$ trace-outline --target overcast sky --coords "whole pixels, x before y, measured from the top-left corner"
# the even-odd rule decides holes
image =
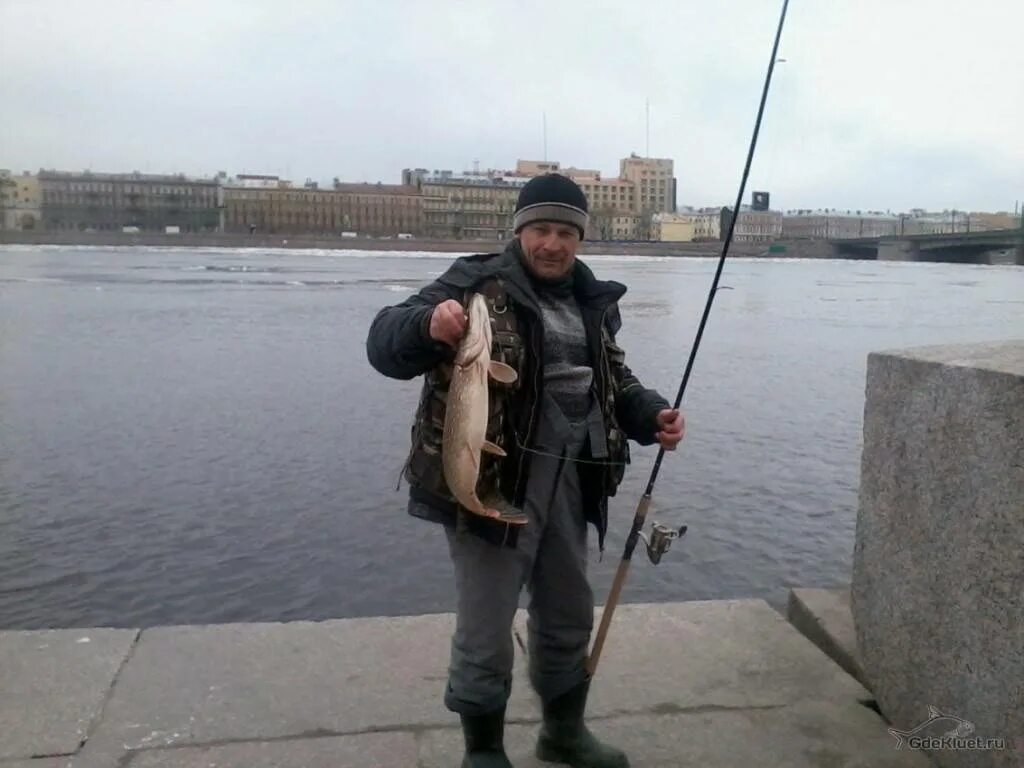
[[[0,167],[36,171],[39,167],[104,171],[272,173],[297,179],[399,182],[402,167],[438,169],[511,168],[518,158],[543,159],[546,112],[547,158],[616,176],[620,157],[646,152],[646,99],[650,104],[650,155],[674,159],[681,205],[731,204],[736,194],[781,3],[775,0],[598,2],[591,0],[489,2],[253,0],[104,1],[0,0]],[[748,190],[769,189],[773,207],[1011,210],[1024,195],[1024,4],[1017,0],[793,0],[757,151]]]

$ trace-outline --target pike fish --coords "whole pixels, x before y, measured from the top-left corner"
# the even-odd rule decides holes
[[[513,368],[501,362],[491,360],[492,334],[485,296],[474,293],[470,299],[467,314],[467,329],[457,348],[447,398],[442,447],[442,460],[445,480],[449,489],[459,504],[471,513],[515,524],[525,524],[526,515],[500,499],[483,501],[477,495],[482,451],[505,457],[505,450],[486,439],[489,404],[489,378],[507,384],[514,383],[518,375]]]

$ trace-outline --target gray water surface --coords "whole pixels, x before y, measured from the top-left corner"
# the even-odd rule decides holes
[[[214,249],[25,247],[0,247],[0,627],[128,626],[406,614],[453,610],[452,581],[443,532],[404,512],[406,488],[394,491],[420,382],[386,380],[366,363],[364,343],[369,322],[381,306],[399,301],[445,269],[451,254]],[[849,580],[856,514],[866,354],[911,345],[1024,338],[1024,268],[967,265],[735,259],[728,263],[686,396],[687,439],[662,465],[650,517],[690,529],[657,568],[637,555],[623,596],[629,602],[762,596],[779,605],[790,586],[834,586]],[[598,256],[587,259],[599,276],[627,283],[620,340],[635,373],[673,400],[715,268],[715,260]],[[636,447],[625,483],[611,505],[611,527],[603,560],[593,553],[590,573],[598,602],[603,602],[656,450]]]

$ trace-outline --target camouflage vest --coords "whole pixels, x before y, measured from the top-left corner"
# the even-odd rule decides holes
[[[607,462],[603,476],[603,492],[609,496],[614,496],[624,477],[626,464],[630,463],[630,451],[627,436],[618,423],[616,416],[616,400],[622,389],[622,381],[625,363],[625,352],[612,338],[608,328],[602,324],[601,331],[601,339],[604,352],[603,371],[606,387],[601,405],[607,430]]]
[[[404,470],[404,477],[410,485],[417,486],[455,504],[455,500],[448,489],[443,474],[441,454],[447,396],[452,372],[452,363],[444,362],[426,373],[411,435],[411,449]],[[506,293],[499,280],[490,279],[477,287],[477,291],[485,296],[492,327],[492,359],[508,364],[520,375],[511,386],[490,380],[487,439],[507,450],[506,414],[509,394],[522,385],[524,344],[515,314],[508,306]],[[485,452],[481,457],[479,496],[484,497],[498,490],[501,458]],[[467,306],[471,294],[468,289],[463,298],[463,307]]]
[[[525,341],[514,311],[508,306],[506,293],[499,279],[490,278],[476,288],[486,298],[492,326],[492,358],[512,366],[519,375],[516,382],[508,386],[491,380],[487,439],[505,449],[510,456],[520,452],[508,443],[517,439],[509,410],[509,400],[524,393],[518,391],[526,382]],[[441,453],[447,394],[452,370],[450,363],[443,363],[426,373],[411,433],[411,448],[403,472],[408,483],[458,506],[444,479]],[[626,464],[631,460],[627,437],[616,419],[616,399],[621,391],[624,371],[624,352],[612,338],[607,327],[601,324],[601,361],[595,361],[594,370],[600,384],[596,391],[606,430],[603,441],[607,450],[604,456],[597,457],[604,466],[593,466],[594,473],[586,472],[600,494],[613,497],[623,478]],[[481,456],[481,473],[478,491],[482,498],[497,490],[508,501],[515,503],[516,488],[500,486],[504,474],[506,483],[513,482],[502,469],[503,458],[484,452]],[[467,289],[462,302],[466,306],[471,292]]]

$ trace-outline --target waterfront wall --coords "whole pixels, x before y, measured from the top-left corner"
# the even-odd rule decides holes
[[[252,248],[326,249],[471,253],[491,252],[502,249],[503,242],[470,240],[340,238],[331,236],[216,233],[192,234],[93,232],[34,232],[0,231],[0,244],[33,244],[101,246],[154,246]],[[661,242],[613,242],[585,241],[582,254],[609,254],[710,257],[721,255],[721,242],[689,243]],[[826,241],[779,241],[776,245],[785,246],[785,252],[769,252],[769,243],[733,243],[730,247],[730,256],[760,257],[832,258],[831,249]]]
[[[896,729],[911,730],[928,720],[930,707],[973,724],[975,738],[1005,738],[1010,745],[1024,735],[1024,342],[929,347],[869,355],[868,361],[860,497],[854,557],[852,604],[860,662],[878,705]],[[942,768],[969,768],[1019,765],[1020,752],[940,749],[931,754]],[[957,722],[946,719],[922,735],[934,736],[954,730]]]

